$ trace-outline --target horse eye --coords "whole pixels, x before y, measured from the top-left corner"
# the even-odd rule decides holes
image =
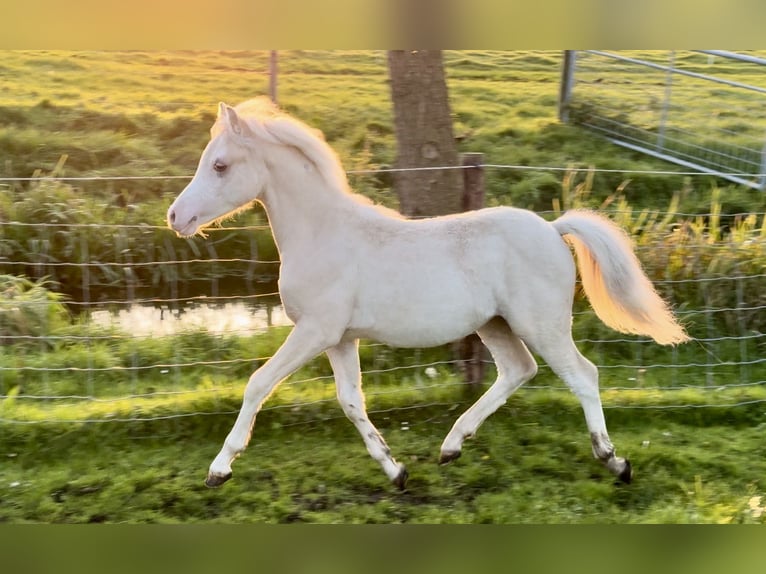
[[[216,160],[214,163],[213,168],[217,173],[222,173],[226,170],[228,166],[220,160]]]

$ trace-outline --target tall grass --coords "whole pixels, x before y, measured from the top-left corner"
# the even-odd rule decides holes
[[[51,332],[55,332],[69,324],[69,314],[63,302],[64,297],[51,289],[51,283],[44,278],[35,282],[24,277],[8,275],[0,275],[0,341],[4,346],[14,343],[26,346],[39,344],[35,339],[44,337]]]
[[[237,230],[212,233],[212,240],[180,239],[165,228],[164,213],[170,198],[132,204],[119,208],[103,196],[88,194],[62,181],[43,180],[19,189],[0,191],[0,223],[0,248],[0,268],[10,273],[38,278],[45,276],[59,284],[61,290],[73,299],[90,302],[118,297],[126,298],[130,292],[142,289],[160,290],[191,281],[229,277],[253,280],[260,275],[275,275],[278,255],[263,213],[254,211],[238,219],[239,226],[257,226],[256,230]],[[190,259],[238,260],[197,265],[185,262]]]

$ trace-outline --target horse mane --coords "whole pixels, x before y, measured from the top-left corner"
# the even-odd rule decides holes
[[[284,112],[269,97],[261,96],[240,103],[235,108],[238,114],[246,123],[256,137],[275,144],[292,147],[312,163],[328,184],[350,193],[346,173],[337,154],[326,141],[322,132],[307,125]]]

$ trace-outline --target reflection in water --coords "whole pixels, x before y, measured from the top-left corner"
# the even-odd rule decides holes
[[[215,334],[230,334],[247,335],[262,331],[271,326],[292,325],[280,305],[266,306],[242,302],[230,302],[225,304],[216,303],[197,303],[178,310],[150,305],[134,305],[116,312],[104,309],[93,311],[90,316],[93,323],[103,327],[112,327],[136,336],[165,336],[187,331],[198,331],[202,330]]]

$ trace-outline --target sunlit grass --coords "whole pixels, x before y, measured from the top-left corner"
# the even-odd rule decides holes
[[[746,407],[732,411],[708,407],[716,416],[698,414],[701,409],[606,409],[613,440],[622,453],[630,457],[636,471],[633,485],[615,485],[608,472],[593,460],[581,410],[572,397],[521,390],[466,443],[461,459],[443,468],[436,464],[439,444],[457,415],[470,404],[470,396],[455,396],[447,403],[413,408],[371,409],[371,417],[388,441],[396,458],[406,463],[411,474],[407,492],[400,493],[390,486],[337,405],[264,410],[259,416],[251,446],[236,463],[234,478],[219,490],[207,490],[201,485],[208,465],[232,421],[233,414],[162,419],[80,425],[50,421],[45,425],[6,425],[0,445],[7,461],[0,469],[0,518],[14,522],[276,522],[543,523],[714,523],[763,522],[758,496],[764,496],[761,431],[749,421],[763,410]]]
[[[762,356],[761,339],[704,341],[669,350],[631,339],[628,343],[599,342],[612,337],[579,300],[574,331],[585,354],[599,364],[607,422],[619,452],[631,458],[637,474],[632,486],[618,486],[593,458],[580,405],[544,365],[536,379],[489,419],[453,465],[437,467],[438,448],[449,427],[494,377],[490,366],[484,386],[468,389],[450,363],[449,349],[413,352],[362,346],[362,363],[370,415],[411,475],[407,493],[393,490],[337,404],[326,358],[307,365],[278,388],[260,413],[251,446],[236,463],[234,480],[215,492],[201,486],[207,467],[233,422],[248,375],[282,342],[285,328],[245,337],[215,336],[201,331],[149,340],[95,327],[59,313],[44,328],[59,339],[8,342],[0,351],[0,418],[0,522],[346,522],[471,523],[764,522],[763,365],[734,365],[728,359]],[[3,77],[0,105],[0,177],[192,175],[220,99],[233,104],[268,91],[268,52],[220,52],[5,52],[0,55]],[[599,207],[632,233],[649,274],[672,301],[695,336],[761,333],[765,196],[705,177],[486,169],[487,204],[526,207],[553,214],[568,207]],[[277,258],[262,212],[242,213],[232,225],[259,224],[260,231],[213,231],[209,241],[179,239],[163,228],[165,209],[185,180],[0,182],[0,220],[32,224],[0,228],[0,256],[31,264],[15,275],[54,274],[60,285],[29,283],[45,304],[42,315],[59,308],[58,289],[81,297],[83,267],[45,267],[45,262],[103,262],[87,270],[101,295],[124,287],[129,277],[106,262],[135,263],[135,282],[157,293],[164,285],[274,271],[274,265],[234,270],[215,267],[139,264],[218,255],[266,260]],[[668,165],[621,149],[557,119],[560,52],[446,52],[455,131],[462,151],[481,151],[489,164],[631,170],[668,170]],[[391,166],[395,150],[384,52],[280,52],[279,100],[289,112],[322,130],[349,170]],[[396,206],[389,175],[352,175],[354,188],[386,205]],[[687,309],[734,308],[718,321]],[[223,369],[168,364],[233,360]],[[110,237],[85,224],[127,225]],[[710,275],[722,279],[702,285],[689,280]],[[55,394],[82,397],[50,400],[29,397]],[[425,375],[423,365],[436,363],[436,376]]]

